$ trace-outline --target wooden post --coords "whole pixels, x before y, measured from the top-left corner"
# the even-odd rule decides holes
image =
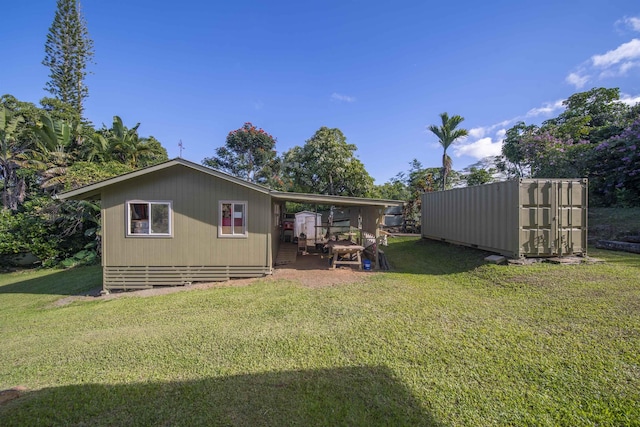
[[[375,242],[374,264],[373,268],[377,270],[381,269],[379,264],[379,247],[381,243],[380,234],[381,236],[380,230],[380,226],[383,220],[383,215],[384,209],[378,209],[378,218],[376,219],[375,236]]]

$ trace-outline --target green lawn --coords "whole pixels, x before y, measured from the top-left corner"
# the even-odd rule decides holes
[[[43,271],[0,275],[0,390],[22,384],[31,392],[0,407],[0,426],[52,425],[191,425],[502,426],[615,426],[640,425],[640,255],[594,251],[606,264],[503,266],[484,264],[482,252],[413,238],[392,239],[386,252],[395,271],[372,274],[366,282],[312,289],[293,282],[259,280],[248,286],[212,288],[157,296],[78,301],[60,307],[53,302],[100,284],[99,267],[64,271]]]

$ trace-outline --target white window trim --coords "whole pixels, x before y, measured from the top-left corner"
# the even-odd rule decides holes
[[[218,238],[248,238],[248,201],[228,200],[218,200]],[[222,221],[223,217],[222,212],[222,208],[223,204],[232,204],[232,213],[235,205],[243,205],[244,218],[244,234],[222,234]]]
[[[126,200],[125,207],[126,212],[125,215],[126,221],[125,226],[126,237],[139,238],[162,238],[173,237],[173,214],[172,201],[164,200],[137,200]],[[168,219],[169,233],[151,233],[151,224],[149,224],[149,234],[135,233],[131,233],[131,213],[130,204],[144,204],[148,205],[149,216],[151,212],[151,204],[161,204],[168,205]]]

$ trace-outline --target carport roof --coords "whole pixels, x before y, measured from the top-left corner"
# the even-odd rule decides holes
[[[304,193],[284,192],[271,190],[270,193],[273,199],[277,201],[286,201],[327,205],[350,206],[393,206],[402,205],[405,203],[397,200],[377,199],[339,196],[321,195]]]

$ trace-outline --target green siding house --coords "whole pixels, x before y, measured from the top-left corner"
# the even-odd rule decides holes
[[[279,192],[182,159],[175,159],[163,163],[60,194],[58,199],[100,199],[102,219],[102,258],[104,290],[149,288],[155,285],[178,285],[201,281],[220,281],[232,278],[255,277],[271,274],[280,242],[280,217],[286,201],[290,201],[351,207],[355,218],[362,219],[363,229],[376,236],[386,207],[403,203],[397,201]]]

